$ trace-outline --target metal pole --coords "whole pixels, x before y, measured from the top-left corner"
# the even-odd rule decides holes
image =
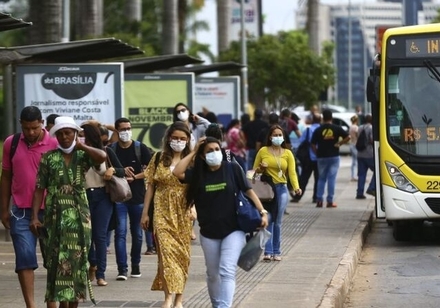
[[[241,50],[242,62],[243,68],[241,69],[242,73],[242,106],[241,104],[242,112],[244,113],[246,112],[246,108],[248,103],[248,80],[247,73],[248,75],[247,66],[247,57],[246,38],[245,17],[244,0],[241,0]]]
[[[351,0],[349,0],[348,3],[348,110],[350,110],[351,112],[352,106],[352,32],[351,11]]]
[[[63,10],[62,14],[63,19],[62,24],[62,37],[61,41],[64,42],[69,42],[70,40],[70,0],[63,0]]]

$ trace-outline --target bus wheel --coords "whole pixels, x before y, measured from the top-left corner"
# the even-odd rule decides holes
[[[410,223],[403,221],[393,221],[393,236],[396,241],[409,241],[411,238],[411,233],[412,227]]]

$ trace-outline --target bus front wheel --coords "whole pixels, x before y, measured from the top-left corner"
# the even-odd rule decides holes
[[[393,236],[396,241],[409,241],[411,238],[411,232],[412,228],[411,224],[407,221],[393,221]]]

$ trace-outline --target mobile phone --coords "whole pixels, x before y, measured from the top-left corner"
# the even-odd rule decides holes
[[[47,228],[43,226],[38,226],[40,227],[37,227],[38,238],[43,239],[49,238],[48,237],[48,233]]]

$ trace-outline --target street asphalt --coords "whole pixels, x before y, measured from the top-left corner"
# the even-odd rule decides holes
[[[260,262],[247,273],[238,267],[237,273],[236,290],[233,307],[241,308],[296,307],[300,308],[317,307],[323,308],[342,307],[356,269],[357,264],[364,242],[374,218],[374,199],[370,196],[363,200],[355,199],[357,182],[350,182],[350,169],[351,157],[342,155],[336,186],[335,200],[337,208],[316,208],[312,202],[311,191],[314,178],[310,180],[308,188],[300,203],[289,203],[287,209],[288,214],[284,215],[282,229],[282,262]],[[93,281],[95,298],[97,302],[97,307],[161,307],[164,293],[150,290],[157,269],[157,256],[142,256],[141,267],[142,276],[138,278],[130,278],[126,281],[116,281],[117,270],[113,245],[108,260],[106,275],[108,286],[99,288]],[[2,225],[0,231],[0,307],[11,308],[20,308],[25,307],[17,277],[14,271],[14,250]],[[184,308],[206,308],[211,307],[206,287],[204,258],[198,238],[192,242],[191,264],[186,289],[184,293]],[[42,266],[41,254],[38,254],[40,267],[35,271],[35,296],[37,307],[46,307],[44,300],[46,271]],[[94,307],[89,300],[84,303],[80,303],[80,307]]]

